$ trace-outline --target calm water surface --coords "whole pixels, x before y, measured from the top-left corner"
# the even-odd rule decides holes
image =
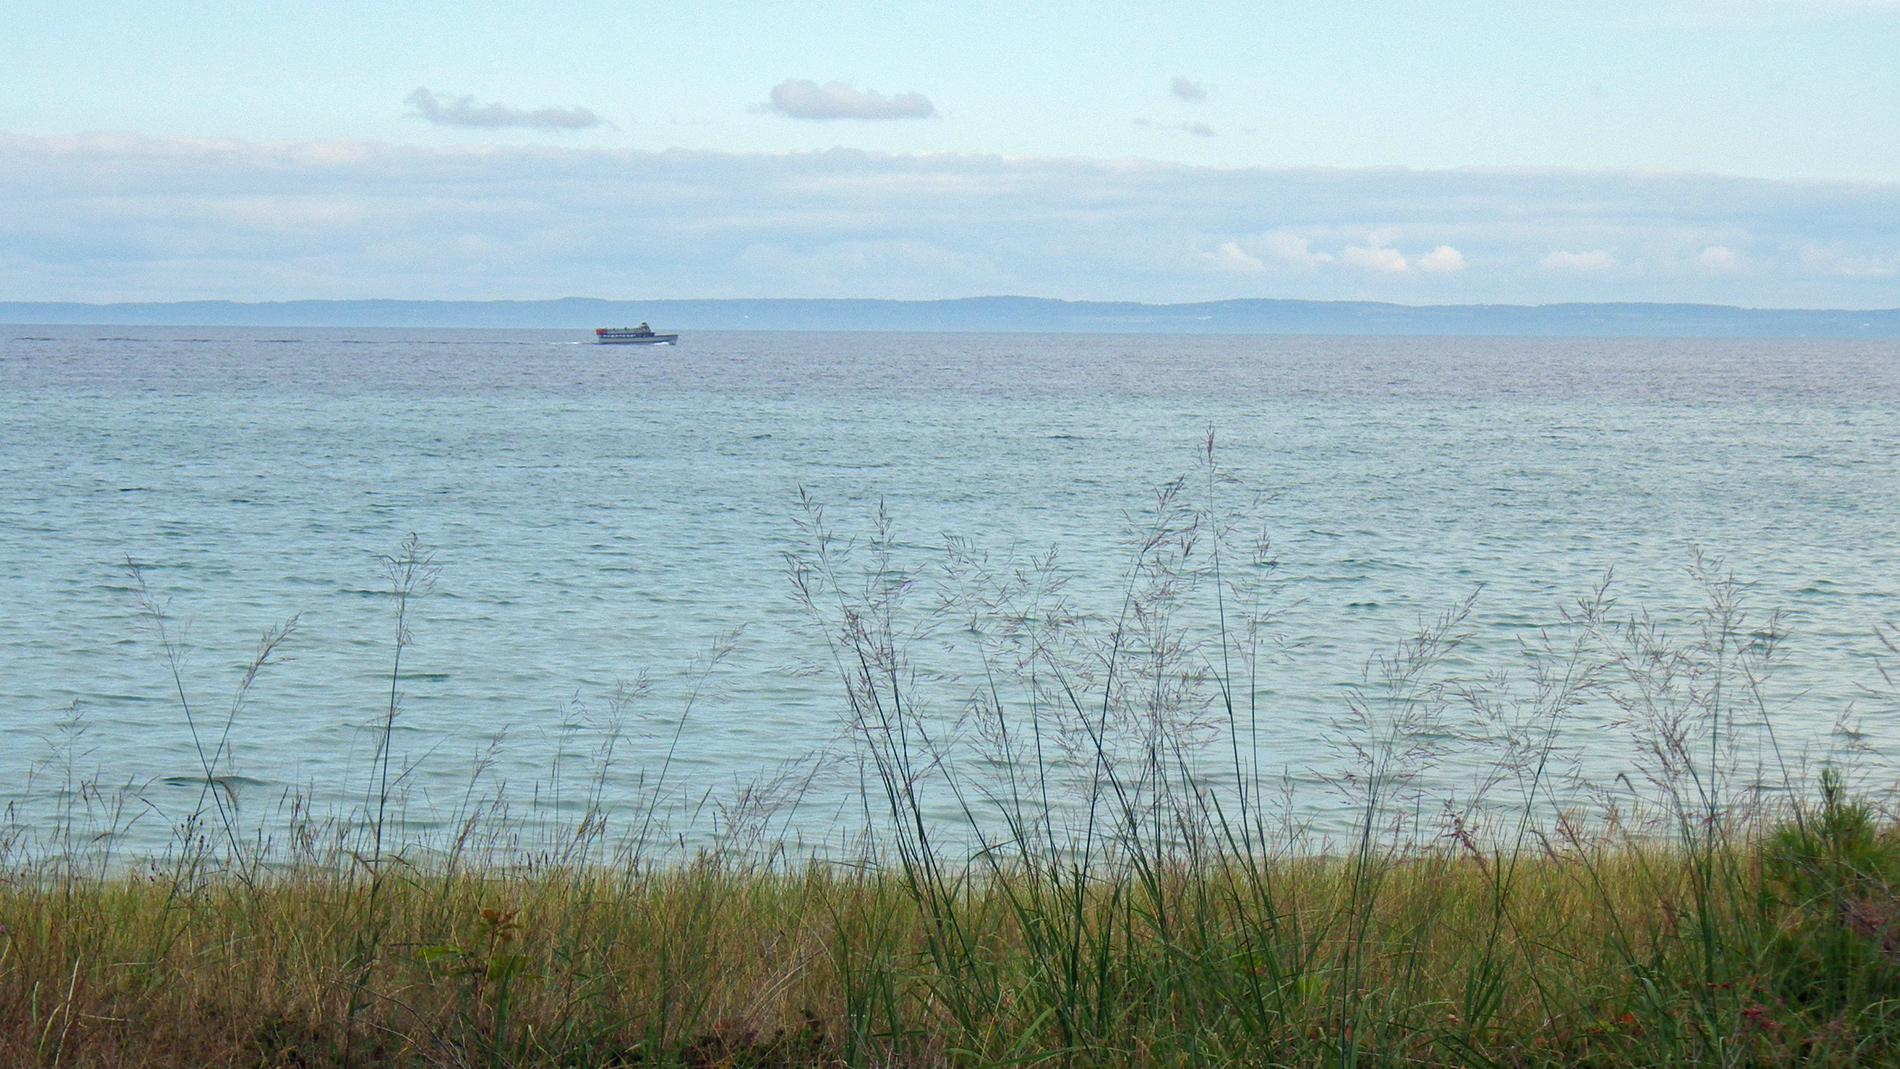
[[[1875,626],[1900,619],[1900,346],[1887,342],[703,333],[654,351],[576,344],[580,332],[0,327],[0,793],[18,824],[50,821],[68,781],[131,786],[149,813],[131,837],[151,845],[195,798],[202,770],[160,642],[137,611],[125,564],[137,561],[183,639],[182,686],[207,732],[219,733],[258,632],[297,614],[288,660],[264,671],[230,731],[232,791],[255,810],[295,788],[339,808],[359,797],[388,693],[395,618],[377,560],[416,531],[441,565],[433,592],[415,605],[397,740],[412,823],[441,822],[498,736],[490,777],[519,787],[518,818],[561,821],[577,803],[555,789],[600,743],[614,686],[646,676],[651,693],[629,711],[606,791],[629,800],[668,748],[688,694],[700,688],[670,773],[710,797],[837,739],[843,701],[834,677],[806,670],[825,649],[790,593],[784,555],[807,544],[796,523],[802,488],[845,534],[867,534],[880,501],[914,562],[958,536],[991,553],[1055,551],[1078,605],[1112,613],[1129,560],[1129,531],[1162,483],[1191,469],[1210,427],[1236,499],[1256,490],[1284,586],[1275,636],[1289,648],[1260,679],[1265,763],[1282,769],[1320,822],[1339,804],[1320,786],[1345,688],[1410,629],[1476,591],[1472,663],[1500,662],[1614,568],[1619,607],[1677,621],[1702,598],[1685,565],[1697,545],[1750,583],[1753,608],[1784,610],[1791,639],[1769,697],[1791,747],[1819,754],[1843,744],[1833,725],[1850,714],[1876,756],[1900,740],[1876,663]],[[1573,729],[1604,776],[1631,750],[1612,709],[1593,709]],[[801,820],[819,826],[851,799],[834,789]],[[698,666],[734,632],[730,653],[709,672]]]

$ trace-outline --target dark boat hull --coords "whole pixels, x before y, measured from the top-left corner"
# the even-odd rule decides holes
[[[607,345],[630,344],[640,345],[665,344],[676,344],[679,334],[656,334],[652,335],[619,337],[598,337],[598,343]]]

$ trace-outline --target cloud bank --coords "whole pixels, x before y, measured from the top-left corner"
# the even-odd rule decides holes
[[[908,92],[887,97],[873,90],[860,90],[842,82],[830,82],[822,85],[810,80],[790,79],[771,89],[768,109],[792,118],[822,120],[846,118],[870,120],[929,118],[937,115],[934,106],[923,94]]]
[[[414,110],[411,114],[435,124],[492,129],[513,127],[546,130],[576,130],[608,125],[605,120],[590,110],[582,107],[549,107],[530,110],[513,108],[501,103],[476,104],[471,95],[446,100],[439,98],[427,88],[418,87],[405,100]]]
[[[1652,172],[1208,168],[1134,160],[1029,159],[949,154],[644,152],[497,146],[426,147],[342,140],[264,143],[101,134],[50,138],[0,137],[0,300],[129,300],[347,298],[949,297],[1009,293],[1076,299],[1201,300],[1240,297],[1389,300],[1410,303],[1697,301],[1773,307],[1900,307],[1900,185],[1773,181]]]

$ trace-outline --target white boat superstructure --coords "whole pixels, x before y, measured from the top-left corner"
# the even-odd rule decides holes
[[[598,342],[602,344],[677,344],[678,334],[659,334],[654,332],[647,323],[643,322],[636,328],[597,328],[595,332]]]

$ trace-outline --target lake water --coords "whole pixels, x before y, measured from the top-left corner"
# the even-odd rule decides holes
[[[1283,774],[1300,811],[1323,826],[1343,803],[1326,789],[1344,698],[1372,658],[1475,591],[1466,675],[1520,663],[1517,649],[1614,568],[1618,614],[1644,609],[1675,627],[1704,599],[1686,566],[1696,545],[1746,582],[1753,620],[1783,610],[1789,639],[1765,699],[1789,748],[1814,756],[1857,742],[1877,758],[1900,739],[1873,629],[1900,618],[1900,346],[1894,342],[702,333],[673,348],[594,347],[572,332],[8,326],[0,343],[0,790],[18,828],[47,827],[84,780],[136,801],[132,843],[156,849],[202,793],[200,746],[214,745],[259,632],[296,615],[298,628],[230,723],[229,756],[216,770],[252,813],[297,790],[336,810],[360,803],[389,696],[395,620],[378,561],[415,531],[440,567],[432,591],[412,605],[394,749],[405,766],[405,820],[423,830],[450,820],[478,761],[494,747],[483,782],[510,784],[521,823],[571,821],[604,739],[615,685],[646,676],[649,693],[624,711],[614,761],[600,781],[607,806],[630,806],[671,749],[667,777],[707,813],[776,763],[838,747],[845,700],[816,624],[792,596],[785,555],[808,547],[798,495],[810,493],[842,535],[868,536],[880,501],[892,520],[902,564],[926,568],[949,535],[997,558],[1054,551],[1080,610],[1110,619],[1127,589],[1131,536],[1161,485],[1195,467],[1211,428],[1224,508],[1265,495],[1252,515],[1273,543],[1277,656],[1258,676],[1260,763]],[[1615,707],[1599,702],[1566,728],[1597,779],[1636,759]],[[161,642],[135,602],[128,560],[167,608],[202,739],[194,745]],[[857,802],[841,779],[783,818],[813,838]],[[945,649],[938,703],[947,718],[969,688],[967,655]],[[941,636],[912,651],[929,668]]]

